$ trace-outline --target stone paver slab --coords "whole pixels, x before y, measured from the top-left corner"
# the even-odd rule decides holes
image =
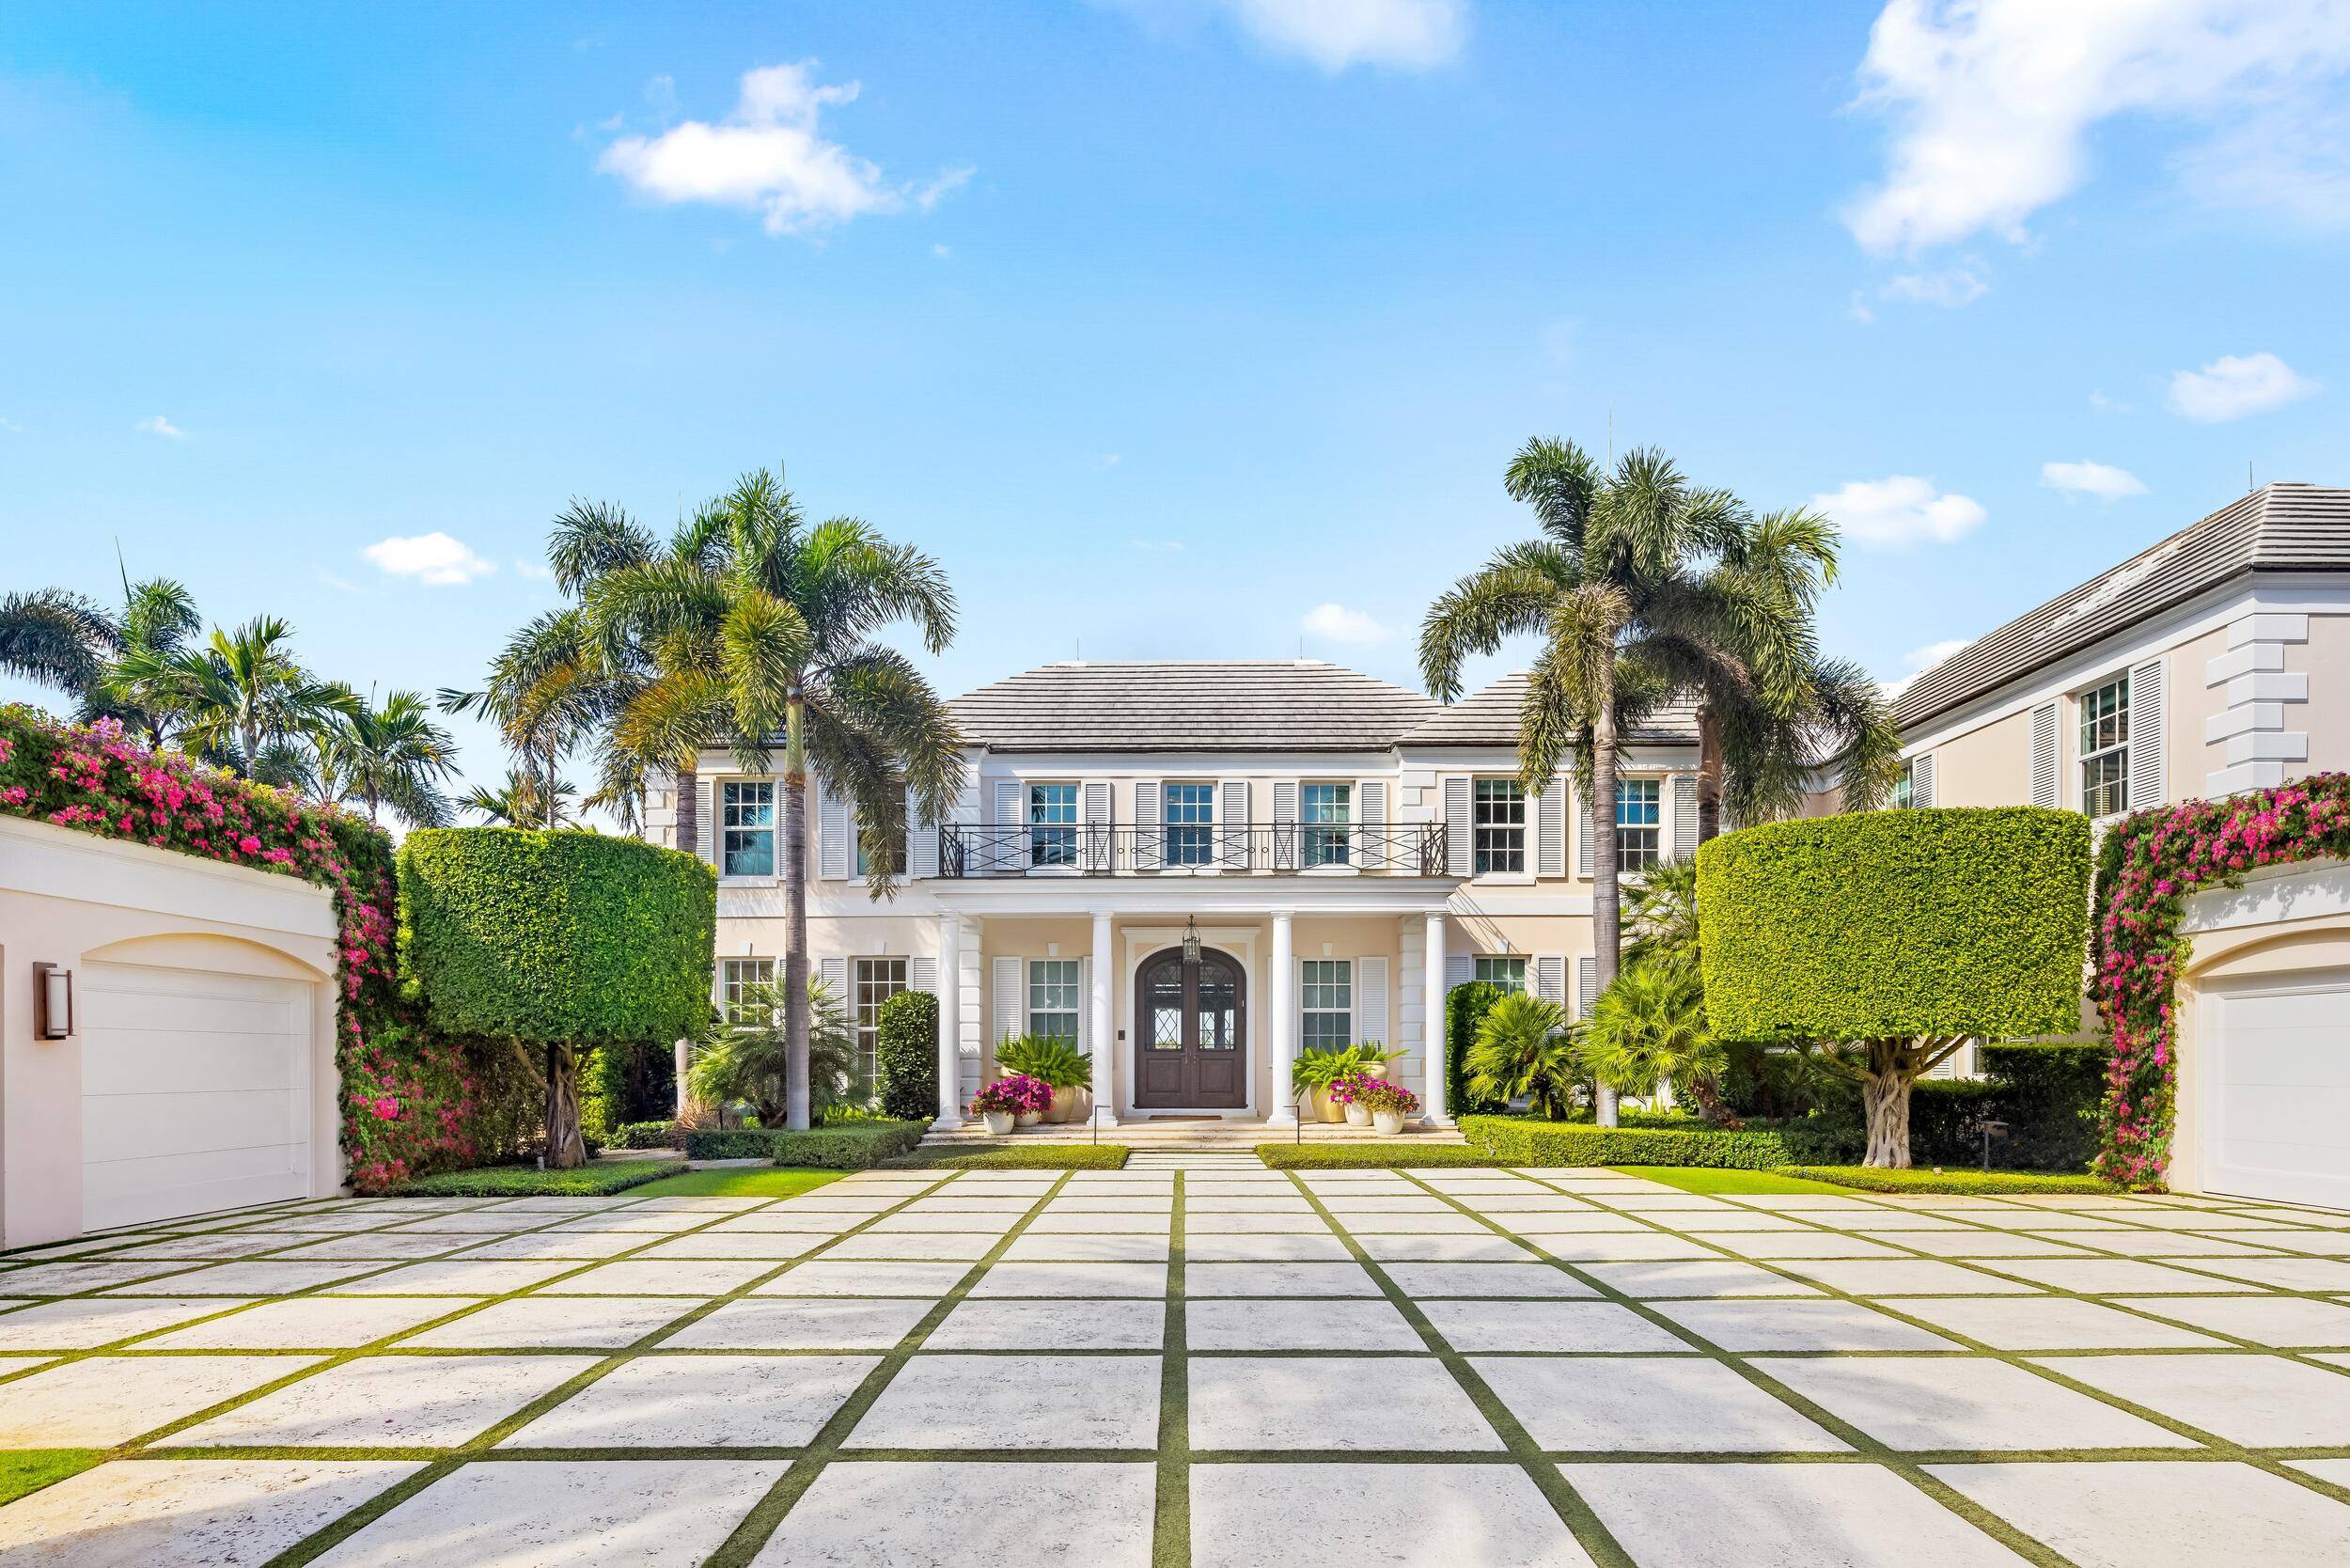
[[[1185,1273],[1185,1294],[1193,1296],[1374,1296],[1381,1294],[1375,1281],[1358,1262],[1207,1262],[1188,1264]]]
[[[451,1322],[403,1340],[400,1347],[471,1350],[558,1348],[617,1350],[624,1348],[692,1309],[692,1304],[657,1297],[525,1297],[493,1304]]]
[[[1666,1463],[1648,1465],[1567,1464],[1561,1471],[1641,1568],[2020,1568],[2029,1560],[1892,1472],[1868,1464],[1791,1465]]]
[[[1192,1562],[1195,1568],[1589,1568],[1590,1560],[1535,1483],[1515,1466],[1445,1464],[1382,1466],[1242,1463],[1196,1466],[1190,1472]]]
[[[2279,1356],[2253,1354],[2204,1355],[2187,1353],[2172,1355],[2073,1356],[2046,1362],[2050,1370],[2201,1429],[2250,1447],[2350,1447],[2350,1382],[2338,1373]]]
[[[2047,1450],[2078,1449],[2196,1447],[2195,1441],[2004,1361],[1984,1357],[1869,1357],[1785,1358],[1769,1363],[1770,1375],[1890,1448],[1913,1450]]]
[[[1681,1339],[1625,1307],[1609,1302],[1466,1299],[1431,1299],[1418,1301],[1418,1309],[1452,1348],[1465,1352],[1530,1352],[1558,1354],[1686,1352],[1690,1347]]]
[[[1402,1450],[1419,1453],[1496,1450],[1504,1445],[1449,1371],[1433,1358],[1333,1356],[1218,1357],[1191,1360],[1187,1366],[1190,1437],[1194,1449],[1227,1450]]]
[[[1542,1448],[1556,1452],[1621,1451],[1649,1453],[1750,1451],[1794,1452],[1841,1451],[1847,1444],[1729,1367],[1710,1358],[1623,1356],[1569,1358],[1484,1356],[1472,1359],[1475,1368]]]
[[[355,1349],[465,1308],[463,1301],[433,1297],[391,1297],[370,1298],[308,1296],[250,1304],[244,1309],[141,1341],[136,1348],[183,1350]]]
[[[2350,1306],[2295,1296],[2199,1296],[2178,1297],[2118,1298],[2116,1302],[2223,1334],[2275,1347],[2311,1349],[2350,1347]]]
[[[0,1563],[12,1568],[218,1568],[262,1563],[421,1467],[405,1462],[258,1460],[126,1460],[102,1465],[44,1488],[0,1510]]]
[[[1930,1473],[2083,1568],[2140,1568],[2155,1562],[2170,1568],[2230,1568],[2257,1563],[2263,1568],[2332,1568],[2350,1560],[2350,1507],[2249,1466],[2132,1461],[2092,1464],[2036,1463],[1933,1466]]]
[[[833,1262],[822,1257],[797,1264],[777,1278],[754,1288],[753,1295],[941,1296],[957,1286],[970,1271],[970,1265],[958,1262]]]
[[[68,1350],[89,1349],[251,1304],[239,1298],[192,1299],[88,1298],[38,1303],[0,1316],[0,1351]]]
[[[2026,1298],[1953,1298],[1903,1301],[1901,1310],[1998,1351],[2119,1349],[2222,1348],[2223,1341],[2093,1302],[2044,1294]],[[2207,1300],[2200,1298],[2163,1298],[2167,1300]]]
[[[782,1298],[750,1297],[724,1304],[663,1341],[669,1348],[701,1350],[893,1350],[936,1305],[932,1299],[831,1297]]]
[[[0,1449],[113,1447],[317,1364],[318,1356],[202,1356],[124,1358],[101,1356],[61,1363],[8,1384],[0,1400]]]
[[[970,1293],[974,1297],[1050,1296],[1159,1297],[1165,1294],[1169,1272],[1164,1264],[1117,1262],[998,1262],[990,1267]]]
[[[1959,1348],[1952,1341],[1859,1304],[1832,1301],[1666,1301],[1654,1309],[1721,1349],[1741,1353],[1890,1350],[1935,1350]]]
[[[962,1301],[924,1342],[927,1350],[1034,1351],[1106,1350],[1157,1351],[1163,1347],[1167,1309],[1164,1302],[1149,1300],[990,1299]]]
[[[1049,1568],[1151,1568],[1156,1467],[1144,1462],[1065,1466],[1029,1462],[837,1463],[827,1466],[754,1560],[752,1568],[910,1568],[952,1562],[1040,1564]],[[1007,1497],[1022,1498],[1022,1508],[1006,1508]]]
[[[797,1447],[807,1443],[878,1364],[876,1356],[647,1356],[632,1358],[501,1441],[500,1448],[696,1448]]]
[[[1422,1352],[1427,1348],[1419,1335],[1395,1308],[1385,1300],[1284,1300],[1205,1299],[1188,1304],[1186,1310],[1186,1342],[1193,1351],[1276,1350]]]
[[[867,1411],[846,1441],[849,1448],[949,1450],[1156,1449],[1162,1359],[1158,1356],[916,1356],[905,1364]]]
[[[595,1363],[594,1357],[556,1356],[479,1356],[457,1357],[376,1356],[344,1362],[190,1428],[177,1440],[193,1445],[448,1447],[466,1441]]]

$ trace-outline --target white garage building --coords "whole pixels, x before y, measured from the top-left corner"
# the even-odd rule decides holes
[[[2350,865],[2327,859],[2248,875],[2243,888],[2206,892],[2190,899],[2184,922],[2193,951],[2179,991],[2178,1103],[2170,1184],[2176,1189],[2238,1195],[2350,1209]]]
[[[332,1194],[340,1188],[333,976],[336,927],[330,893],[306,882],[11,817],[0,817],[0,1248],[37,1245],[90,1231],[262,1202]],[[73,1034],[62,1039],[39,1038],[35,992],[39,964],[73,972]]]

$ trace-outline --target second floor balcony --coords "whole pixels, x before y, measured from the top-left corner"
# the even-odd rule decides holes
[[[939,875],[948,878],[1097,875],[1371,873],[1434,878],[1447,875],[1448,837],[1443,823],[1349,823],[1277,822],[1258,823],[1142,824],[945,824],[940,831]]]

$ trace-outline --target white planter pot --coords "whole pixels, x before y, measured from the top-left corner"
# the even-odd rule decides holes
[[[1359,1105],[1350,1104],[1345,1107],[1347,1124],[1355,1127],[1364,1127],[1371,1124],[1371,1116],[1368,1108]]]
[[[1016,1120],[1014,1112],[989,1110],[982,1113],[988,1132],[992,1136],[1001,1137],[1010,1135],[1013,1131]]]
[[[1371,1114],[1371,1123],[1376,1132],[1383,1136],[1395,1136],[1402,1133],[1405,1121],[1402,1111],[1376,1111]]]
[[[1043,1118],[1042,1111],[1024,1111],[1017,1114],[1016,1124],[1024,1128],[1038,1124]]]

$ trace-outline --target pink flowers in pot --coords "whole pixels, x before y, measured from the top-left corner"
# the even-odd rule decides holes
[[[1361,1079],[1351,1093],[1351,1103],[1360,1105],[1375,1115],[1383,1113],[1408,1117],[1420,1109],[1420,1104],[1417,1096],[1401,1085],[1386,1079]]]
[[[1042,1112],[1050,1107],[1055,1090],[1041,1079],[1026,1074],[1013,1073],[999,1078],[982,1087],[974,1097],[970,1109],[976,1114],[993,1112],[1015,1115]]]

